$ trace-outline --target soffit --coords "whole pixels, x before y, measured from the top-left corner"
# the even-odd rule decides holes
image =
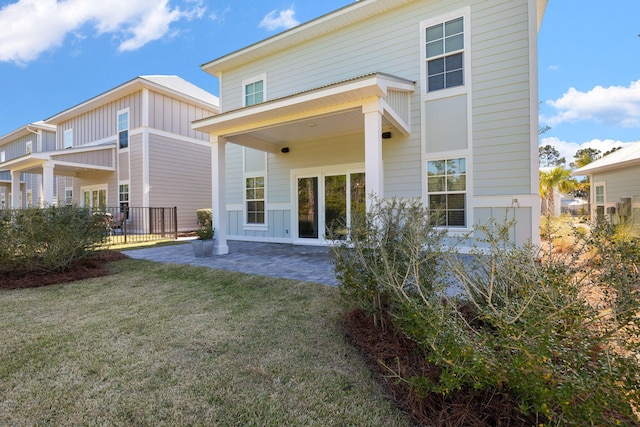
[[[227,138],[231,142],[268,151],[276,151],[278,146],[287,144],[364,131],[363,105],[380,102],[383,110],[383,126],[386,130],[398,125],[389,106],[382,100],[390,88],[410,92],[414,90],[414,82],[392,76],[380,74],[371,74],[319,88],[283,98],[232,111],[194,122],[192,126],[196,130]],[[403,134],[409,133],[405,126],[401,126]]]

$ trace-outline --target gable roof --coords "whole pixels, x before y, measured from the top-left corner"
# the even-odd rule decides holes
[[[637,142],[603,157],[585,166],[574,171],[572,175],[577,176],[586,175],[636,165],[640,165],[640,142]]]
[[[348,5],[253,44],[201,65],[203,71],[219,78],[225,69],[234,68],[243,64],[313,39],[347,26],[416,0],[358,0]],[[536,2],[537,28],[539,30],[548,0],[528,0]]]
[[[0,136],[0,146],[13,141],[25,135],[36,133],[37,130],[41,130],[45,131],[54,132],[56,131],[56,127],[52,125],[47,124],[43,121],[36,121],[38,122],[31,123],[21,127],[3,136]]]
[[[175,75],[150,75],[148,76],[139,76],[127,82],[77,105],[61,112],[45,120],[47,124],[56,124],[63,121],[101,106],[134,92],[146,88],[178,98],[207,109],[219,111],[219,101],[218,97],[191,83]]]

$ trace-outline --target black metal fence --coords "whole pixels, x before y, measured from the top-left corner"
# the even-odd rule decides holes
[[[170,239],[177,239],[178,235],[177,216],[177,207],[134,207],[126,206],[124,207],[109,207],[104,210],[107,214],[109,218],[109,226],[110,234],[108,243],[112,245]]]

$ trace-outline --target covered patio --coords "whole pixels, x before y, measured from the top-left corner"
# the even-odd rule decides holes
[[[9,207],[15,209],[20,208],[20,197],[21,173],[42,175],[42,187],[39,192],[41,196],[41,206],[49,206],[54,204],[55,184],[54,176],[76,176],[80,173],[91,171],[102,171],[115,172],[116,159],[115,154],[115,142],[103,145],[75,148],[45,152],[33,153],[5,162],[2,170],[10,171],[11,181],[9,185],[9,190],[12,195]]]
[[[194,122],[192,126],[195,130],[209,133],[212,146],[213,196],[213,222],[217,238],[214,253],[220,255],[228,253],[225,182],[226,142],[270,153],[287,153],[289,144],[333,138],[340,135],[362,133],[364,137],[363,145],[365,173],[365,186],[367,193],[384,197],[384,182],[382,148],[382,141],[396,131],[405,136],[410,134],[409,115],[410,94],[415,90],[415,82],[403,78],[381,73],[372,73],[285,97],[226,112]]]

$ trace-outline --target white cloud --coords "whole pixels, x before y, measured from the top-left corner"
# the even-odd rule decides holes
[[[640,80],[630,83],[629,87],[617,86],[604,87],[597,86],[587,92],[582,92],[571,87],[560,99],[547,101],[546,103],[557,110],[557,114],[550,116],[541,116],[541,122],[553,126],[564,122],[593,121],[607,125],[631,128],[640,127]]]
[[[262,20],[259,25],[260,28],[264,28],[270,31],[281,29],[288,29],[300,24],[294,17],[296,11],[292,8],[288,9],[279,11],[275,10],[269,12]]]
[[[206,9],[202,4],[202,0],[195,1],[187,0],[185,9],[169,5],[169,0],[102,0],[98,1],[90,0],[20,0],[3,7],[0,11],[0,61],[25,64],[35,59],[44,52],[63,45],[67,35],[78,33],[83,26],[88,25],[93,27],[97,35],[110,34],[120,41],[118,51],[136,50],[150,41],[159,39],[170,33],[170,24],[180,20],[189,20],[202,17]]]
[[[590,148],[600,150],[601,153],[605,153],[613,148],[622,147],[634,143],[634,142],[615,141],[610,139],[603,140],[597,139],[581,143],[563,141],[556,137],[549,137],[545,138],[541,138],[540,146],[552,145],[560,154],[560,155],[566,159],[567,165],[575,160],[574,156],[577,151],[581,149]]]

